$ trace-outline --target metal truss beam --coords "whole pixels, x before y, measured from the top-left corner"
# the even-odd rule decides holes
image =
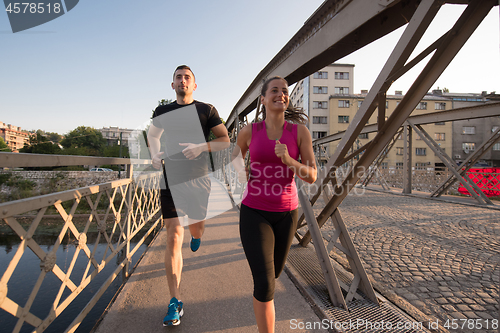
[[[500,116],[500,102],[493,102],[480,105],[448,110],[411,116],[408,118],[413,124],[418,125],[433,124],[431,123],[465,120]],[[330,142],[337,141],[343,138],[345,134],[345,130],[313,141],[313,145],[322,145]],[[378,132],[378,124],[371,124],[366,126],[361,130],[360,134]]]
[[[453,160],[449,157],[420,125],[415,125],[410,121],[407,120],[408,125],[417,133],[428,146],[441,160],[461,183],[467,190],[470,194],[478,203],[483,204],[494,205],[479,188],[465,173],[461,175],[455,168]]]
[[[370,181],[375,174],[383,160],[387,157],[387,155],[397,141],[398,138],[401,134],[402,130],[399,130],[390,142],[382,152],[380,153],[368,172],[368,173],[362,183],[363,186],[366,186]]]
[[[500,127],[492,135],[466,160],[457,167],[453,169],[460,175],[460,177],[464,176],[469,169],[496,143],[500,141]],[[459,179],[454,175],[452,175],[444,182],[438,187],[438,189],[431,194],[431,197],[438,197],[442,195],[451,185]]]
[[[420,0],[385,0],[377,1],[355,0],[326,0],[318,9],[304,24],[303,26],[256,77],[241,97],[234,107],[226,122],[226,126],[229,130],[245,116],[256,108],[257,101],[262,83],[266,78],[278,75],[286,78],[289,84],[293,84],[303,78],[361,48],[406,24],[414,14]]]
[[[395,110],[376,135],[369,150],[365,152],[340,187],[336,188],[333,198],[327,203],[316,219],[320,227],[332,215],[363,173],[387,144],[442,73],[488,13],[499,2],[491,0],[492,1],[474,1],[469,4],[454,26],[441,40],[430,60]],[[405,65],[411,53],[436,14],[441,4],[439,1],[423,0],[420,4],[383,69],[350,125],[331,159],[327,164],[327,170],[338,167],[376,107],[377,97],[381,91],[387,90],[392,82],[388,80]],[[310,235],[306,233],[300,242],[304,247],[310,240]],[[327,171],[323,184],[329,181],[328,176],[331,172]],[[319,192],[313,198],[319,196]],[[318,192],[322,189],[320,185]]]

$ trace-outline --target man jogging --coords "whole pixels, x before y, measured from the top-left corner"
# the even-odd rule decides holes
[[[229,139],[227,131],[214,106],[193,99],[193,93],[197,87],[194,74],[188,66],[182,65],[174,71],[172,87],[176,93],[176,101],[170,104],[158,106],[154,112],[152,123],[147,134],[153,167],[157,169],[163,169],[164,179],[161,191],[161,205],[164,222],[167,232],[167,241],[165,255],[165,264],[167,281],[171,299],[169,303],[167,314],[163,320],[163,326],[180,325],[180,319],[184,312],[179,289],[183,264],[182,251],[182,246],[184,235],[184,226],[188,225],[191,236],[190,247],[193,252],[197,251],[201,244],[211,185],[208,175],[208,152],[221,150],[229,147]],[[208,142],[210,131],[215,135],[216,139]]]

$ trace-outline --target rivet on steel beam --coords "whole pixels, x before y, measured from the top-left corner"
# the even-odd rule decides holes
[[[5,215],[9,212],[7,211],[9,210],[5,209],[2,211],[3,215]]]

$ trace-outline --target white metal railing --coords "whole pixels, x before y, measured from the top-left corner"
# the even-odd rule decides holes
[[[31,325],[36,332],[43,332],[72,302],[104,269],[110,263],[117,266],[83,309],[65,331],[74,332],[102,295],[120,273],[129,274],[132,258],[149,235],[162,225],[159,202],[160,172],[145,173],[133,178],[131,160],[90,157],[54,156],[51,163],[49,154],[42,158],[43,165],[112,164],[127,164],[129,178],[0,204],[0,217],[21,240],[18,247],[0,279],[0,308],[18,320],[12,332],[19,332],[25,323]],[[27,287],[32,289],[26,302],[14,301],[16,290],[9,289],[11,279],[18,268],[23,258],[30,251],[40,260],[40,270],[35,284]],[[54,213],[62,220],[58,236],[54,244],[44,250],[33,237],[36,233],[44,218]],[[31,309],[37,296],[46,292],[47,284],[43,283],[51,273],[60,281],[57,294],[52,303],[45,306],[51,309],[45,317],[36,316]],[[66,268],[57,263],[57,251],[67,234],[76,240],[76,247],[70,263]],[[22,166],[33,165],[31,154],[2,154],[0,156],[0,167]],[[87,264],[83,274],[74,272],[75,263],[83,257]],[[81,213],[80,209],[86,209],[86,221],[79,224],[75,223],[77,213]],[[26,228],[17,220],[30,215],[33,220]],[[92,244],[87,236],[90,230],[97,230],[98,236]],[[105,242],[106,248],[103,254],[96,255],[97,244]],[[142,236],[139,240],[135,239],[133,249],[131,240],[140,233]],[[148,164],[150,161],[133,161],[138,164]]]

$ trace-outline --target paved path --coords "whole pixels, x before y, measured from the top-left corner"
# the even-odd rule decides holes
[[[164,229],[151,245],[147,253],[128,281],[98,328],[97,333],[118,332],[122,333],[171,332],[257,332],[252,305],[252,292],[253,287],[251,275],[240,241],[238,228],[239,212],[233,208],[224,189],[218,181],[212,180],[212,191],[209,212],[213,217],[206,222],[206,228],[201,247],[196,253],[192,253],[188,248],[189,233],[186,229],[183,248],[184,264],[181,288],[182,300],[184,304],[185,313],[180,326],[166,328],[162,327],[162,320],[166,312],[169,299],[163,261],[166,237]],[[277,322],[276,327],[277,332],[291,332],[293,327],[308,323],[320,323],[320,320],[285,273],[277,280],[275,297]],[[306,330],[294,329],[293,332],[303,332]]]
[[[441,324],[452,323],[453,318],[460,328],[456,332],[497,332],[497,330],[484,330],[485,325],[499,319],[500,236],[500,211],[479,207],[475,207],[367,190],[357,189],[360,195],[349,195],[340,206],[340,212],[350,232],[351,236],[368,272],[376,282],[395,293],[432,318],[438,319]],[[328,234],[332,230],[328,223],[321,229],[326,239]],[[483,329],[477,329],[477,323],[482,323]],[[317,215],[320,210],[318,205],[315,209]],[[465,319],[469,320],[462,330]],[[475,329],[466,329],[469,324]]]

